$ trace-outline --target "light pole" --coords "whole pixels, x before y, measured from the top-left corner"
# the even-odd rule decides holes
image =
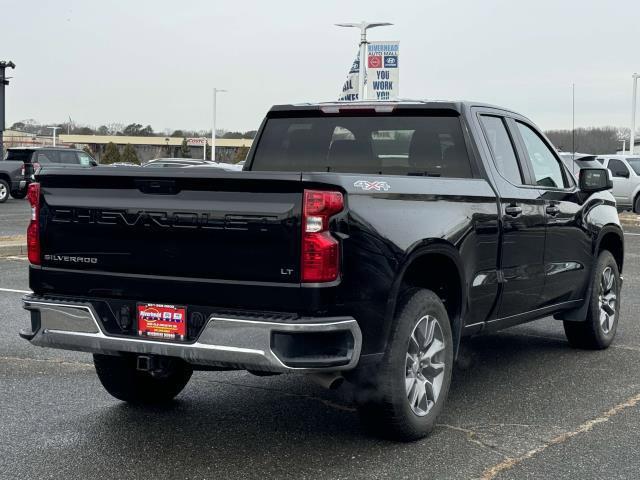
[[[343,27],[350,27],[359,28],[361,33],[360,37],[359,52],[359,81],[358,85],[359,89],[358,100],[366,100],[365,83],[365,77],[366,67],[365,63],[366,57],[367,36],[366,31],[370,28],[393,25],[392,23],[384,22],[367,22],[363,21],[359,23],[342,23],[336,24],[336,26]]]
[[[636,116],[636,112],[637,106],[636,102],[637,94],[637,81],[639,77],[640,79],[640,74],[634,73],[632,76],[633,82],[632,105],[631,125],[630,138],[629,152],[632,156],[634,154],[635,140]]]
[[[49,126],[45,128],[47,128],[52,130],[53,147],[56,147],[56,131],[62,127],[56,126]]]
[[[8,68],[15,69],[15,64],[10,61],[0,61],[0,160],[2,160],[4,155],[3,144],[3,133],[5,129],[5,86],[9,84],[9,77],[5,77],[5,69]]]
[[[216,125],[216,120],[217,98],[217,94],[227,92],[227,90],[215,88],[213,90],[213,119],[212,134],[211,155],[211,159],[214,163],[216,160],[215,153],[216,143],[215,145]]]

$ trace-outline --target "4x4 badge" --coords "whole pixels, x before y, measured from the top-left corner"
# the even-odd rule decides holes
[[[373,190],[378,191],[388,191],[391,187],[387,182],[383,181],[375,181],[371,182],[364,180],[359,180],[354,183],[354,187],[359,188],[365,191],[369,191]]]

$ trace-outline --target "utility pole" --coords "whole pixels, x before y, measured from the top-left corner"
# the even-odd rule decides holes
[[[367,34],[367,29],[376,27],[393,25],[392,23],[384,22],[378,22],[372,23],[363,21],[359,23],[344,23],[336,24],[336,26],[343,27],[350,27],[359,28],[361,33],[360,37],[359,52],[359,88],[358,101],[366,100],[365,80],[366,68],[365,60],[366,62]]]
[[[214,88],[213,91],[213,119],[212,134],[211,155],[211,159],[214,163],[216,160],[215,154],[216,142],[215,135],[216,137],[216,120],[217,98],[217,94],[227,92],[227,90]]]
[[[634,155],[635,139],[636,117],[637,102],[636,104],[637,92],[637,81],[639,77],[640,79],[640,74],[636,73],[632,74],[633,83],[632,104],[631,127],[630,135],[629,154]]]
[[[11,77],[6,77],[5,72],[6,68],[15,69],[15,64],[11,61],[0,61],[0,160],[2,160],[4,156],[3,135],[5,128],[5,86],[9,84],[9,78]]]

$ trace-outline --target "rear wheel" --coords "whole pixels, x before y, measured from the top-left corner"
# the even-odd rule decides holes
[[[384,358],[376,369],[360,375],[357,398],[361,417],[366,427],[381,435],[403,441],[415,440],[426,436],[434,427],[437,418],[443,408],[450,386],[453,361],[452,333],[447,313],[441,300],[431,290],[411,289],[406,292],[397,314]]]
[[[620,293],[621,283],[617,264],[611,253],[607,251],[602,251],[597,260],[592,281],[591,296],[589,303],[586,321],[579,322],[564,321],[564,329],[568,340],[572,347],[587,349],[603,349],[608,347],[614,339],[617,329],[620,305]]]
[[[6,202],[9,196],[9,190],[10,188],[8,182],[4,180],[0,179],[0,203],[2,203]]]
[[[110,355],[94,354],[94,363],[98,377],[103,386],[111,395],[120,400],[137,404],[165,403],[171,400],[181,392],[191,377],[193,370],[189,364],[180,359],[168,357],[155,357],[155,368],[151,371],[142,371],[137,369],[137,357],[133,355],[112,356]]]
[[[634,213],[639,214],[640,214],[640,195],[638,195],[635,200],[633,209]]]

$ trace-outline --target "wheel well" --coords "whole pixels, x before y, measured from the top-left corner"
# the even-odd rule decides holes
[[[9,182],[9,186],[11,186],[11,181],[10,177],[6,174],[2,173],[0,173],[0,179],[5,180],[8,184]]]
[[[604,250],[609,251],[613,256],[617,264],[619,271],[622,272],[623,264],[623,243],[619,235],[613,232],[609,232],[604,235],[600,242],[598,250],[598,255]]]
[[[454,340],[455,352],[460,336],[460,323],[463,301],[463,295],[462,283],[457,264],[450,256],[440,253],[427,253],[415,259],[405,271],[402,281],[402,287],[416,287],[430,290],[440,297],[447,311],[451,323]]]

